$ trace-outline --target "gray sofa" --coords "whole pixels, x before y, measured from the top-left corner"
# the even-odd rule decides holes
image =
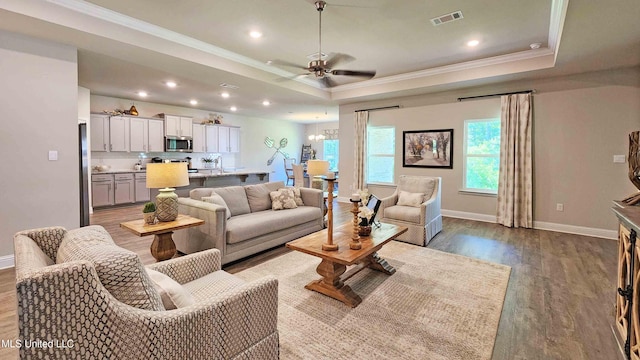
[[[188,198],[182,197],[178,199],[179,213],[205,220],[205,225],[176,231],[173,236],[178,251],[188,254],[212,248],[220,250],[223,264],[240,259],[285,243],[323,228],[324,208],[323,192],[319,189],[299,188],[303,205],[292,209],[272,210],[271,192],[285,187],[283,181],[262,184],[216,188],[200,188],[191,190]],[[223,204],[209,202],[216,193],[224,200]]]

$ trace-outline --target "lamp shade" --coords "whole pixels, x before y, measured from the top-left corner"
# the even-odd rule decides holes
[[[329,170],[329,165],[330,167],[329,161],[321,160],[310,160],[308,161],[307,162],[307,173],[311,176],[318,176],[325,175]]]
[[[169,188],[189,185],[189,180],[187,167],[187,163],[183,162],[176,163],[151,163],[147,164],[146,176],[146,188]]]

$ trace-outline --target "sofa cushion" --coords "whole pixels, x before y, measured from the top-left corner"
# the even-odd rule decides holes
[[[266,184],[262,184],[248,185],[244,187],[251,212],[256,212],[271,209],[272,205],[271,200],[269,193],[277,189],[272,189]]]
[[[384,210],[384,218],[409,222],[420,224],[420,217],[421,209],[418,207],[404,206],[397,205],[393,206],[387,207]]]
[[[322,215],[322,211],[319,207],[304,206],[294,209],[286,209],[278,211],[273,211],[269,210],[233,217],[227,221],[227,229],[226,238],[228,244],[236,243],[250,239],[273,232],[284,230],[297,225],[312,221],[317,221]]]
[[[412,176],[402,175],[399,180],[398,189],[412,193],[422,193],[425,195],[425,199],[429,199],[432,195],[436,187],[437,179],[428,177],[418,176]]]
[[[249,213],[251,212],[244,187],[240,186],[228,186],[230,187],[215,188],[215,193],[221,196],[224,200],[231,212],[231,217]]]
[[[149,276],[152,281],[155,288],[158,292],[162,300],[165,310],[172,310],[189,306],[195,304],[195,300],[189,291],[177,282],[167,275],[155,270],[150,269],[146,269]]]
[[[208,197],[212,195],[215,189],[211,188],[196,188],[189,191],[189,197],[192,199],[198,200],[202,200],[203,197]]]
[[[217,295],[227,292],[245,284],[245,281],[224,271],[219,270],[182,285],[194,298],[196,302],[206,301]]]
[[[420,207],[424,200],[424,193],[412,193],[404,191],[399,191],[397,205],[404,206]]]
[[[211,196],[203,197],[202,196],[202,201],[206,202],[211,203],[225,207],[226,217],[228,220],[231,216],[231,212],[228,206],[224,200],[221,196],[215,193],[214,192]]]
[[[159,311],[164,310],[160,296],[154,287],[138,255],[128,250],[121,248],[114,244],[110,235],[100,226],[90,226],[82,228],[69,230],[63,239],[58,250],[57,263],[61,263],[79,260],[86,260],[93,263],[101,283],[120,302],[142,309]]]
[[[271,192],[270,194],[272,205],[272,209],[274,210],[293,209],[297,208],[297,204],[296,204],[293,190],[284,188]]]

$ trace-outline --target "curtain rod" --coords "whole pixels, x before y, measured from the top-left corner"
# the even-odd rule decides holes
[[[375,108],[365,109],[357,110],[354,112],[367,111],[374,111],[387,109],[400,108],[399,104],[394,106],[391,106]]]
[[[535,88],[530,90],[526,90],[514,92],[505,93],[501,93],[484,95],[477,96],[463,97],[457,98],[457,101],[461,101],[465,100],[481,98],[490,97],[501,96],[506,95],[517,94],[530,93],[534,93],[536,92]]]

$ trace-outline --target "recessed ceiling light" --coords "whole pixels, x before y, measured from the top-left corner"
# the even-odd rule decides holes
[[[225,98],[229,98],[230,96],[231,95],[227,92],[223,92],[222,94],[221,92],[221,97]]]
[[[147,97],[148,95],[148,93],[144,91],[138,91],[138,96],[143,97]]]
[[[190,104],[193,105],[197,105],[198,103],[198,101],[194,99],[192,99],[191,101],[190,99]]]
[[[265,106],[269,106],[270,104],[271,103],[267,100],[265,100],[261,103]]]
[[[479,43],[479,41],[477,40],[471,40],[467,42],[467,46],[472,47],[474,47],[478,45]]]
[[[178,85],[174,82],[172,81],[168,81],[165,83],[167,87],[172,88],[174,88]]]
[[[234,111],[233,112],[237,111],[237,107],[235,106],[231,106],[230,109],[230,111]]]
[[[249,33],[250,37],[255,38],[253,39],[261,38],[263,34],[261,32],[254,30]]]

